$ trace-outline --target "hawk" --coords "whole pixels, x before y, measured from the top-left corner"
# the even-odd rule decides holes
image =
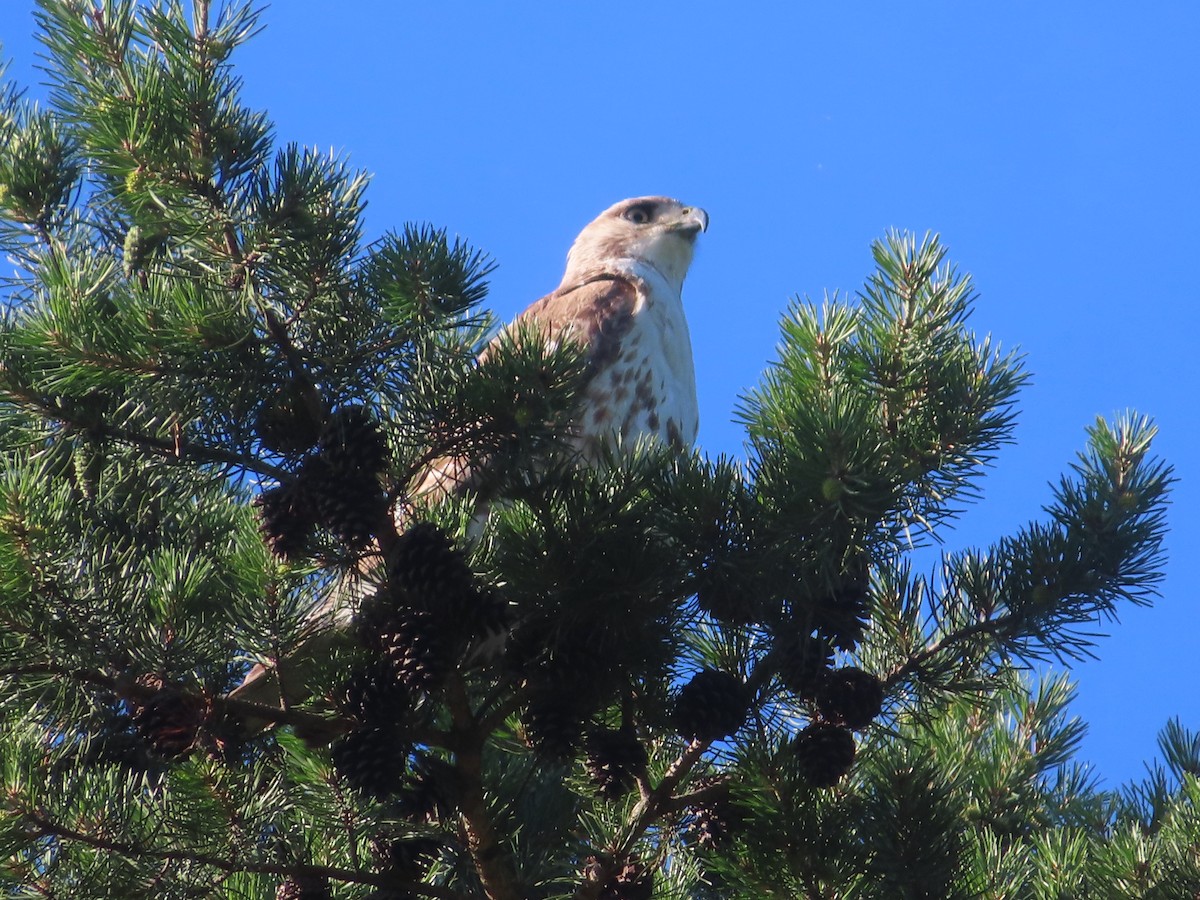
[[[697,234],[708,229],[708,214],[702,209],[666,197],[652,196],[624,200],[609,207],[583,229],[568,252],[565,273],[558,288],[529,306],[509,327],[541,331],[546,341],[573,340],[582,346],[587,366],[587,378],[572,439],[585,459],[594,459],[601,445],[618,437],[629,446],[644,436],[684,449],[693,445],[699,425],[692,347],[682,301],[682,286],[693,257]],[[408,500],[431,500],[460,490],[471,481],[472,460],[440,459],[415,479]],[[263,703],[279,702],[278,680],[263,665],[256,665],[231,697]],[[313,613],[314,624],[346,625],[350,610],[344,602],[327,602]]]
[[[697,235],[708,228],[706,211],[663,197],[642,197],[613,204],[583,229],[568,253],[566,269],[560,287],[528,308],[516,321],[532,321],[543,327],[551,339],[564,332],[585,345],[591,373],[581,408],[579,432],[585,453],[611,433],[628,439],[642,435],[657,437],[675,446],[688,447],[695,441],[699,422],[692,348],[681,296],[683,283],[691,262]]]
[[[572,439],[585,458],[594,458],[600,445],[618,435],[624,443],[648,436],[680,448],[691,447],[698,430],[698,409],[691,343],[682,301],[682,285],[692,259],[697,235],[708,228],[707,212],[666,197],[640,197],[615,203],[585,227],[568,252],[565,274],[557,289],[529,306],[507,329],[532,326],[549,341],[573,340],[583,347],[589,373]],[[443,458],[415,481],[410,498],[435,498],[470,483],[470,461]]]

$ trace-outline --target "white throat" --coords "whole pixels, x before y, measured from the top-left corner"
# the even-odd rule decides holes
[[[660,269],[646,259],[623,257],[609,261],[609,268],[616,274],[620,274],[645,282],[649,293],[654,296],[669,297],[681,303],[683,277],[673,277]]]

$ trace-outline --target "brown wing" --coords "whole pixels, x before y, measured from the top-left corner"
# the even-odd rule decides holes
[[[594,370],[612,362],[619,352],[620,342],[632,325],[638,299],[638,289],[630,279],[614,275],[602,275],[571,288],[561,288],[534,303],[513,322],[537,322],[545,328],[548,339],[555,339],[566,333],[586,347],[589,365]]]
[[[532,324],[542,330],[547,341],[566,339],[578,341],[585,349],[589,372],[591,376],[616,360],[620,352],[621,340],[632,325],[638,301],[638,289],[630,279],[614,275],[599,275],[577,286],[561,288],[535,302],[516,318],[505,330]],[[470,488],[476,477],[476,462],[456,457],[443,457],[435,460],[415,478],[409,493],[409,501],[435,502],[445,496]],[[480,361],[485,360],[491,347],[499,340],[498,335],[480,355]]]

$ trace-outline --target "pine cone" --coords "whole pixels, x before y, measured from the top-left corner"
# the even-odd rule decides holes
[[[524,656],[522,673],[528,682],[541,690],[570,695],[583,718],[611,699],[615,688],[624,683],[624,673],[620,665],[624,648],[617,645],[612,631],[598,627],[593,619],[586,619],[566,628],[555,628],[543,622],[522,629],[518,640],[523,646],[514,648],[508,659],[514,661]]]
[[[311,402],[303,385],[292,381],[273,394],[262,404],[255,418],[254,429],[264,447],[270,451],[286,455],[302,453],[314,446],[321,432],[319,401]]]
[[[439,687],[447,675],[453,663],[451,650],[436,618],[429,612],[401,608],[391,618],[380,637],[380,646],[384,657],[393,668],[397,678],[413,692],[428,692]]]
[[[381,636],[388,631],[391,622],[400,608],[394,603],[390,592],[380,590],[363,600],[353,619],[354,634],[362,645],[371,651],[382,652]]]
[[[541,689],[532,694],[520,718],[525,742],[542,758],[561,761],[572,758],[580,741],[585,716],[580,710],[576,698],[568,693],[551,689]]]
[[[374,727],[395,725],[404,721],[412,707],[412,698],[405,684],[398,679],[394,666],[388,660],[379,660],[355,670],[344,685],[339,698],[339,707],[344,714],[355,719],[360,723]]]
[[[827,720],[840,723],[853,730],[865,729],[880,713],[884,696],[882,683],[877,677],[856,667],[843,667],[829,673],[816,695],[817,708]]]
[[[276,893],[276,900],[332,900],[332,892],[328,880],[320,876],[301,876],[290,876],[278,885]]]
[[[613,800],[630,791],[635,785],[637,775],[645,771],[648,760],[647,752],[632,727],[623,727],[617,730],[605,729],[594,729],[588,733],[585,740],[586,766],[590,778],[597,787],[598,793],[606,799]]]
[[[826,640],[819,636],[794,633],[777,634],[775,640],[780,680],[786,689],[803,698],[812,700],[833,664],[833,649]]]
[[[448,621],[453,622],[471,614],[479,604],[473,575],[461,553],[442,529],[430,522],[419,522],[408,528],[396,543],[392,551],[389,573],[390,583],[402,592],[404,602],[416,608],[435,613]]]
[[[696,590],[696,597],[698,606],[719,622],[737,625],[747,625],[759,620],[761,613],[761,603],[759,598],[743,581],[730,577],[722,577],[706,572],[701,577],[701,581]]]
[[[850,769],[854,761],[856,749],[853,734],[844,727],[827,723],[814,723],[806,727],[795,737],[790,745],[805,779],[814,787],[825,788],[834,786]]]
[[[374,851],[377,862],[377,868],[406,881],[419,880],[438,857],[443,847],[442,841],[429,837],[407,837],[376,840],[374,844]]]
[[[357,473],[374,476],[386,469],[389,454],[387,442],[375,419],[364,406],[349,406],[336,411],[332,415],[318,442],[317,453],[336,472],[342,475]]]
[[[707,669],[699,672],[680,690],[675,702],[675,722],[679,733],[686,737],[706,741],[718,740],[734,734],[745,721],[749,703],[748,691],[744,683],[734,675],[719,670]]]
[[[174,687],[164,687],[134,713],[133,721],[138,732],[155,753],[164,758],[173,759],[186,755],[195,745],[200,729],[207,719],[209,709],[207,703],[199,696],[184,693]]]
[[[385,799],[400,789],[405,770],[405,764],[409,748],[396,728],[363,726],[350,730],[331,746],[331,760],[338,773],[354,788],[371,797]]]
[[[374,474],[357,471],[343,471],[333,467],[321,456],[306,459],[299,473],[299,482],[312,500],[312,507],[317,524],[330,530],[351,550],[361,550],[369,544],[377,527],[386,518],[387,500]]]
[[[593,856],[588,858],[585,868],[585,877],[594,881],[604,876],[604,884],[598,896],[602,900],[650,900],[653,894],[654,880],[654,872],[635,859],[626,859],[617,866],[604,866],[597,857]]]
[[[700,848],[709,849],[717,848],[725,845],[733,833],[737,831],[744,820],[744,816],[740,808],[731,799],[728,782],[711,779],[697,781],[696,788],[712,787],[714,792],[709,795],[702,805],[694,807],[688,825],[688,831]]]
[[[416,823],[434,823],[451,821],[457,816],[460,792],[457,772],[452,764],[444,759],[423,754],[418,754],[397,798],[397,807],[402,816]]]
[[[261,522],[259,529],[268,548],[278,557],[293,561],[303,555],[315,524],[316,515],[309,495],[297,481],[263,491],[254,501],[260,510]]]
[[[822,602],[816,604],[813,611],[818,630],[835,649],[847,652],[854,650],[863,638],[868,617],[869,601],[869,584],[866,571],[860,573],[847,575],[839,586]]]

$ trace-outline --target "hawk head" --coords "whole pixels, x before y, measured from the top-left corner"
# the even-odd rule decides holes
[[[608,208],[582,230],[569,251],[562,287],[569,287],[599,273],[611,273],[633,264],[647,266],[661,275],[676,291],[680,290],[693,256],[696,235],[708,227],[708,215],[703,209],[685,205],[671,198],[651,196],[624,200]]]

